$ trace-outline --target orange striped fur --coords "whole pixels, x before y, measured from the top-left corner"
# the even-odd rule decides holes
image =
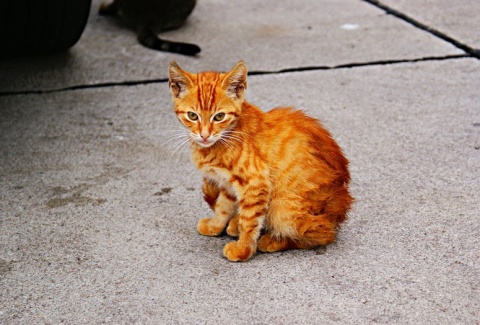
[[[195,74],[184,71],[173,61],[169,67],[169,84],[174,104],[174,109],[180,122],[187,128],[193,159],[197,166],[204,174],[203,194],[206,201],[214,211],[214,217],[201,219],[198,224],[198,233],[208,236],[217,236],[225,230],[231,236],[238,236],[238,240],[227,244],[222,253],[231,261],[246,261],[257,251],[272,252],[297,248],[309,248],[334,242],[339,224],[345,220],[353,200],[348,189],[350,178],[347,160],[329,132],[324,129],[318,121],[293,108],[276,108],[266,113],[244,100],[244,93],[247,87],[247,67],[240,61],[229,73],[206,72]]]

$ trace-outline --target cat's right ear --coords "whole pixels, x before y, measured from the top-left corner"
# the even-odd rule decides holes
[[[169,87],[172,94],[173,98],[183,98],[188,91],[192,84],[192,82],[188,76],[186,72],[181,69],[176,62],[171,62],[169,66]]]
[[[243,95],[247,87],[247,69],[246,65],[243,61],[239,61],[231,71],[227,73],[223,82],[223,86],[227,91],[230,96],[235,99],[243,99]]]

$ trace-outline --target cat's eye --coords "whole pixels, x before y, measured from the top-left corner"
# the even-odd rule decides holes
[[[198,115],[194,112],[191,111],[187,112],[187,114],[188,118],[192,121],[194,121],[198,120]]]
[[[225,117],[225,113],[221,112],[219,113],[217,113],[214,117],[213,119],[218,122],[222,121]]]

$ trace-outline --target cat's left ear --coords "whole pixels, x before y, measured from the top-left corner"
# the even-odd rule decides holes
[[[232,98],[237,99],[242,99],[245,91],[247,87],[247,72],[248,72],[246,64],[242,61],[239,61],[231,71],[227,73],[223,81],[222,85],[227,92]]]
[[[189,88],[192,86],[192,82],[188,75],[188,73],[180,68],[176,62],[171,62],[169,66],[169,87],[172,94],[173,98],[181,98],[187,93]]]

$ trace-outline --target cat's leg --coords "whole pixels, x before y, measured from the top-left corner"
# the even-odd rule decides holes
[[[118,12],[118,7],[115,0],[109,4],[105,3],[101,3],[100,6],[98,13],[101,15],[106,16],[116,16]]]
[[[216,183],[204,177],[202,187],[203,197],[206,202],[213,211],[215,210],[215,204],[220,194],[221,190]]]
[[[292,221],[296,230],[296,236],[292,238],[297,248],[306,249],[329,244],[335,241],[337,232],[340,224],[347,218],[347,214],[353,201],[353,200],[346,186],[328,186],[310,193],[311,200],[309,203],[303,201],[304,205],[308,208],[307,212],[293,215]]]
[[[203,235],[208,236],[216,236],[222,233],[225,228],[236,212],[236,199],[228,194],[225,190],[220,190],[218,197],[217,197],[213,206],[214,214],[213,218],[205,218],[200,220],[197,225],[198,232]]]
[[[237,228],[239,232],[239,237],[237,241],[229,243],[225,246],[223,252],[225,257],[231,261],[243,261],[247,260],[256,252],[258,239],[262,228],[266,213],[269,199],[269,190],[270,186],[266,177],[258,177],[255,179],[249,179],[247,183],[244,179],[239,182],[245,185],[236,187],[239,194],[238,207],[238,224]]]
[[[226,231],[228,235],[234,237],[238,237],[239,235],[238,225],[239,221],[239,216],[237,215],[233,217],[228,224]]]
[[[278,237],[270,233],[261,236],[258,242],[258,250],[262,252],[273,252],[280,251],[297,248],[297,246],[295,242],[288,238]]]
[[[267,233],[260,238],[258,244],[258,249],[263,252],[273,252],[291,249],[307,249],[332,243],[335,241],[337,230],[337,223],[332,221],[325,215],[316,215],[306,214],[301,216],[297,216],[291,219],[296,231],[295,235],[283,236],[277,236]]]
[[[338,222],[332,215],[324,214],[313,214],[305,210],[305,198],[298,195],[293,195],[289,193],[281,196],[277,195],[270,205],[269,213],[266,224],[267,233],[260,238],[258,244],[258,249],[263,252],[272,252],[293,249],[305,249],[328,244],[334,242],[336,235]]]
[[[295,240],[297,248],[304,249],[312,248],[317,246],[321,246],[333,243],[335,241],[338,227],[338,224],[330,219],[328,215],[324,214],[318,215],[305,214],[295,220],[298,234],[298,236]]]

